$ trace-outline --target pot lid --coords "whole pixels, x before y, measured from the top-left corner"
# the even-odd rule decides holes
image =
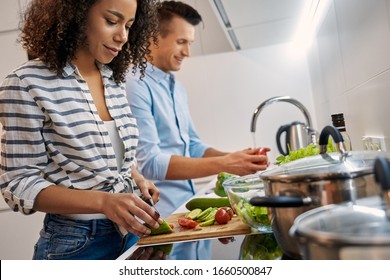
[[[375,196],[356,200],[356,201],[343,204],[332,204],[312,209],[298,216],[295,220],[293,225],[290,229],[290,235],[295,237],[312,240],[319,243],[343,246],[348,245],[383,245],[390,246],[390,162],[387,158],[379,157],[374,161],[374,172],[376,181],[379,182],[382,190],[382,196]]]
[[[329,179],[342,179],[353,178],[373,173],[374,166],[374,162],[377,157],[390,157],[390,155],[382,151],[346,151],[343,143],[343,139],[339,131],[334,126],[327,126],[322,131],[320,135],[319,142],[320,154],[299,159],[276,167],[260,173],[260,177],[265,180],[281,181],[285,182],[318,180]],[[334,141],[337,145],[339,152],[326,153],[329,135],[333,137]]]
[[[387,153],[379,151],[353,151],[346,154],[347,155],[343,155],[338,152],[321,154],[300,159],[278,166],[260,173],[261,179],[276,181],[309,181],[313,180],[353,178],[373,173],[374,163],[375,159],[380,156],[390,157]]]
[[[352,205],[328,205],[310,210],[298,216],[290,230],[290,235],[303,238],[324,244],[355,245],[390,245],[390,222],[383,207],[382,203],[378,201],[379,197],[372,197],[365,201],[370,201],[369,205],[364,205],[364,203],[359,203]],[[375,207],[371,206],[376,203]]]

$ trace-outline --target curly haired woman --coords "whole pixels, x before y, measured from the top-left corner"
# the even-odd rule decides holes
[[[163,222],[158,213],[136,194],[132,192],[133,182],[138,186],[144,198],[158,202],[160,192],[151,182],[146,180],[136,169],[135,150],[138,140],[138,131],[135,119],[127,102],[123,83],[127,69],[144,71],[146,66],[145,56],[149,53],[149,38],[156,40],[155,0],[33,0],[26,12],[20,41],[30,55],[36,58],[27,62],[8,75],[0,87],[0,121],[3,126],[1,141],[0,185],[3,197],[11,208],[24,214],[31,214],[37,211],[45,212],[44,225],[34,249],[34,259],[116,259],[133,239],[150,233],[150,228],[156,228]],[[123,238],[119,228],[126,230],[129,234]]]

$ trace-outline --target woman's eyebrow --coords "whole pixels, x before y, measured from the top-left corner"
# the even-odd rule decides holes
[[[122,20],[125,20],[124,15],[116,11],[112,10],[108,10],[108,12],[112,14]],[[136,18],[132,18],[128,21],[131,22],[129,21],[134,21],[135,19]]]

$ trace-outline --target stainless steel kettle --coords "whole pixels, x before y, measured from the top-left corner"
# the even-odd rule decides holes
[[[297,150],[300,148],[306,147],[311,141],[311,130],[305,123],[297,121],[292,122],[292,123],[281,126],[278,130],[276,135],[276,139],[277,147],[280,153],[284,155],[288,155],[290,150]],[[283,134],[285,134],[285,142],[281,139]]]

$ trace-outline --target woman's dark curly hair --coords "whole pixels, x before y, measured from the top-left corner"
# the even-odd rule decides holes
[[[86,43],[86,25],[87,15],[91,7],[97,2],[102,0],[33,0],[26,11],[21,29],[20,42],[30,56],[38,58],[47,64],[50,69],[60,75],[64,66],[70,61],[75,58],[75,52]],[[128,41],[116,57],[108,65],[113,71],[114,79],[117,83],[124,82],[126,73],[131,66],[133,73],[139,68],[143,78],[147,62],[145,56],[149,55],[150,37],[155,44],[157,40],[158,26],[156,12],[158,0],[137,0],[137,5],[136,18],[129,32]]]

